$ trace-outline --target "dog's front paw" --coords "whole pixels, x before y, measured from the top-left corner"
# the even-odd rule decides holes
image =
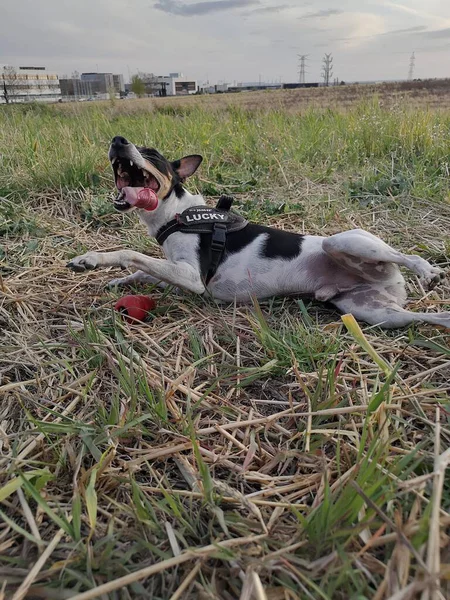
[[[69,262],[66,266],[76,272],[82,272],[86,270],[91,270],[96,268],[99,264],[99,260],[98,253],[94,252],[89,252],[85,254],[77,257],[76,257]]]

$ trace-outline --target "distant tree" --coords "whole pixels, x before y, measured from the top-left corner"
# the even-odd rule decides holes
[[[3,95],[7,105],[14,102],[18,94],[19,88],[19,78],[17,72],[15,68],[11,66],[4,66],[1,76],[2,88]]]
[[[138,75],[141,80],[145,86],[145,93],[149,95],[154,95],[158,93],[160,86],[158,82],[157,78],[153,73],[149,73],[139,72]]]
[[[107,91],[111,107],[113,107],[115,106],[117,101],[116,96],[116,89],[113,87],[109,87]]]
[[[144,82],[140,77],[139,75],[134,75],[132,76],[131,85],[131,91],[139,98],[143,97],[145,95],[146,91],[146,87]]]

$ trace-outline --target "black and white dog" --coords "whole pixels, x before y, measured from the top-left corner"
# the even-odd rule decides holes
[[[161,243],[166,259],[154,258],[132,250],[123,250],[103,253],[92,251],[71,260],[67,266],[75,271],[105,267],[134,268],[136,272],[126,277],[112,281],[111,285],[127,285],[140,282],[170,284],[198,294],[208,293],[217,300],[245,302],[254,297],[261,299],[278,295],[297,295],[330,302],[343,312],[353,314],[356,319],[386,327],[402,327],[416,320],[450,328],[450,312],[436,313],[411,312],[403,308],[406,301],[405,281],[398,266],[406,266],[419,276],[424,286],[431,287],[444,277],[443,270],[430,264],[421,257],[403,255],[372,234],[360,229],[350,230],[327,237],[302,235],[250,223],[227,210],[208,209],[202,196],[189,193],[183,186],[184,181],[196,171],[202,161],[199,155],[188,156],[171,163],[155,150],[136,146],[118,135],[112,140],[109,155],[119,193],[114,206],[119,211],[136,210],[148,233]],[[190,230],[190,221],[198,228]]]

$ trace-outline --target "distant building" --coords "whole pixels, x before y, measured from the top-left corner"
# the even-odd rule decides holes
[[[281,89],[282,85],[281,83],[252,82],[247,82],[245,83],[239,83],[235,86],[229,86],[227,91],[230,92],[256,91],[265,90],[272,90]]]
[[[316,88],[320,86],[320,84],[316,82],[317,83],[286,83],[282,84],[283,89],[289,89],[308,88]]]
[[[106,99],[111,90],[118,94],[124,94],[125,90],[123,75],[119,74],[105,73],[83,73],[80,77],[64,78],[60,79],[61,93],[63,98],[70,99],[78,98],[83,99],[93,98],[100,99]]]
[[[228,91],[229,84],[225,83],[221,83],[223,84],[217,84],[213,87],[215,87],[215,92],[218,93],[224,93]]]
[[[211,84],[207,83],[200,86],[200,92],[203,94],[215,94],[216,92],[215,86]]]
[[[121,74],[113,74],[113,85],[116,92],[120,94],[121,93],[125,91],[125,87],[123,75]]]
[[[0,66],[0,103],[5,103],[7,100],[12,103],[19,103],[36,101],[51,102],[57,102],[61,97],[61,92],[59,79],[57,74],[47,72],[45,67],[29,66],[21,66],[17,67],[7,66]]]
[[[202,94],[207,94],[224,93],[228,92],[229,84],[225,83],[217,84],[213,85],[208,83],[203,85],[199,88]]]
[[[172,80],[172,95],[184,95],[195,94],[198,89],[197,83],[195,80],[189,81]]]
[[[62,78],[60,80],[61,94],[63,98],[91,97],[93,96],[92,86],[90,82],[83,81],[79,78]]]
[[[181,73],[169,73],[169,75],[155,75],[152,73],[137,73],[137,77],[144,83],[145,89],[144,96],[157,96],[162,97],[169,96],[188,95],[197,93],[199,88],[196,80],[189,80]],[[132,91],[132,83],[128,83],[124,85],[125,94],[130,98]]]
[[[107,94],[111,90],[115,90],[114,81],[114,75],[111,73],[81,73],[81,82],[89,83],[91,87],[92,95],[103,94]]]
[[[184,77],[182,73],[171,73],[167,76],[157,76],[156,78],[157,82],[161,88],[159,95],[164,96],[171,96],[195,94],[198,90],[198,85],[196,80],[189,80]]]

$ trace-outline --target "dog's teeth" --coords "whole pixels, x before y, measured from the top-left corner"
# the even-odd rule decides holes
[[[111,164],[114,165],[114,164],[117,160],[117,158],[113,158],[111,161]]]
[[[130,166],[133,166],[134,164],[132,160],[128,161],[130,162]]]

